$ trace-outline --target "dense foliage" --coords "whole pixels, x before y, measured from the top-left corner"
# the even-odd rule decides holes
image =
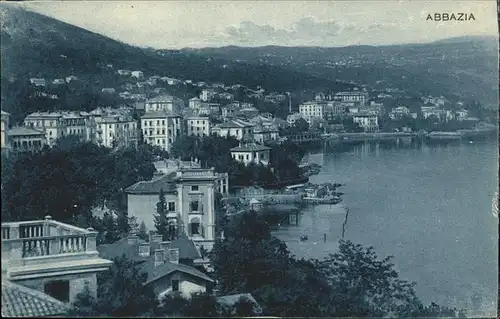
[[[413,291],[414,284],[401,279],[391,262],[391,257],[380,260],[371,248],[365,248],[347,241],[340,241],[338,252],[321,261],[317,260],[298,260],[290,254],[285,244],[270,234],[267,224],[259,220],[254,212],[248,212],[239,218],[235,218],[225,229],[226,239],[217,242],[212,253],[212,257],[215,274],[222,294],[241,293],[245,292],[252,293],[263,308],[266,315],[279,316],[354,316],[373,317],[388,316],[392,317],[427,316],[432,313],[437,316],[454,316],[457,312],[453,309],[443,308],[433,304],[429,307],[424,307]]]
[[[300,172],[298,165],[304,155],[305,151],[293,143],[286,143],[279,145],[272,145],[270,163],[269,167],[261,165],[253,164],[246,166],[232,159],[230,153],[231,148],[238,146],[239,142],[233,137],[226,138],[214,136],[210,136],[202,138],[191,136],[186,136],[176,140],[173,144],[170,153],[172,156],[180,158],[184,160],[198,160],[203,167],[214,167],[216,172],[228,172],[229,176],[229,183],[231,187],[241,186],[258,185],[264,186],[285,181],[296,179],[300,177]]]
[[[108,271],[98,274],[97,282],[98,282],[97,298],[93,298],[87,289],[77,295],[77,300],[72,304],[71,314],[77,316],[102,316],[123,317],[152,316],[158,312],[158,300],[150,286],[143,285],[146,279],[146,274],[141,272],[137,265],[124,257],[116,258]]]
[[[42,219],[47,213],[55,219],[64,222],[71,222],[78,218],[83,225],[88,225],[90,221],[92,207],[105,205],[120,213],[126,212],[123,189],[138,181],[151,179],[154,171],[152,163],[152,148],[146,145],[140,145],[137,149],[133,148],[122,149],[113,151],[90,143],[82,143],[69,139],[61,139],[55,147],[47,148],[36,154],[21,154],[2,160],[2,220],[7,221]]]

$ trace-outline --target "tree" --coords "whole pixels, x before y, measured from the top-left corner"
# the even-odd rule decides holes
[[[183,309],[182,314],[186,317],[217,317],[218,315],[217,306],[217,302],[215,296],[207,293],[196,293],[192,294],[187,304]]]
[[[300,118],[296,120],[292,128],[293,133],[298,133],[307,132],[309,129],[309,125],[307,121],[302,118]]]
[[[163,236],[163,240],[172,240],[176,237],[175,231],[169,222],[167,215],[167,205],[165,199],[165,194],[163,189],[160,189],[159,200],[156,206],[156,212],[153,217],[154,217],[154,222],[157,233]]]
[[[106,244],[110,244],[120,239],[120,236],[117,221],[111,212],[111,214],[107,212],[105,213],[104,213],[102,221],[103,221],[104,232],[104,240]]]
[[[97,301],[92,295],[89,288],[87,282],[84,287],[83,291],[77,294],[76,299],[71,306],[69,313],[72,316],[87,317],[91,317],[99,315],[96,311],[97,309]]]
[[[150,286],[145,286],[144,283],[147,279],[147,275],[141,272],[135,262],[131,261],[124,257],[116,258],[108,271],[101,274],[98,278],[98,294],[97,303],[95,308],[97,313],[101,315],[124,317],[143,316],[148,314],[152,315],[157,311],[158,303],[155,293]]]
[[[238,317],[248,317],[253,316],[255,315],[254,310],[254,305],[252,301],[251,301],[247,298],[242,296],[238,301],[234,304],[235,314]]]
[[[147,241],[149,240],[148,231],[146,226],[144,222],[145,221],[142,221],[139,227],[139,229],[137,233],[137,236],[141,239]]]
[[[400,279],[395,269],[390,257],[379,260],[372,247],[366,248],[341,239],[338,253],[332,254],[323,261],[316,261],[316,265],[327,280],[332,289],[333,309],[336,316],[406,316],[413,313],[417,310],[420,303],[413,288],[415,284]]]

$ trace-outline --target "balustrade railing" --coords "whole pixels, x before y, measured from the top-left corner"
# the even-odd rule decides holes
[[[4,223],[2,225],[2,251],[3,259],[11,260],[16,259],[23,259],[32,257],[53,256],[64,254],[68,254],[92,252],[96,252],[96,240],[97,232],[90,228],[85,229],[52,220],[49,215],[42,221],[35,221]]]

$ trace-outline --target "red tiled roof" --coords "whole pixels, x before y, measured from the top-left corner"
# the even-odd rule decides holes
[[[59,316],[65,315],[68,310],[67,306],[62,302],[42,292],[19,285],[18,285],[6,280],[2,280],[2,292],[1,317],[36,317]]]

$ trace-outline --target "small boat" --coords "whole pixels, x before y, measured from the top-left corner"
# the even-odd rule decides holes
[[[303,235],[300,237],[300,241],[307,241],[308,240],[308,236],[307,235]]]

